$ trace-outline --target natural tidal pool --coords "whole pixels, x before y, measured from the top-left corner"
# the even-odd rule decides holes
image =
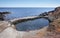
[[[16,29],[19,31],[26,31],[37,30],[42,28],[46,26],[48,26],[49,22],[49,21],[43,18],[40,19],[32,20],[20,23],[16,25]]]
[[[21,18],[29,16],[38,16],[42,13],[47,12],[55,9],[53,8],[46,8],[48,7],[44,8],[30,8],[28,7],[24,8],[22,7],[18,8],[20,7],[16,8],[2,8],[4,7],[0,8],[0,12],[6,12],[4,11],[11,12],[11,14],[6,15],[6,18],[4,19],[9,20],[17,18]],[[32,20],[20,23],[16,25],[16,29],[20,31],[35,30],[42,28],[46,26],[48,26],[49,23],[48,20],[42,18],[40,19]]]

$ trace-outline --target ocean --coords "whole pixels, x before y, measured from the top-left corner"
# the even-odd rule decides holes
[[[7,17],[4,19],[9,20],[16,18],[20,18],[30,16],[37,16],[41,14],[42,13],[54,10],[54,8],[29,8],[25,7],[27,8],[19,7],[21,8],[0,8],[0,12],[7,12],[5,11],[10,12],[12,13],[5,16]],[[33,30],[39,29],[44,27],[48,25],[49,25],[49,21],[46,19],[43,18],[39,19],[28,21],[17,24],[16,27],[17,30],[20,31]]]

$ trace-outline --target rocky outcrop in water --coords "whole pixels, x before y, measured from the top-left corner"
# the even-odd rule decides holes
[[[5,16],[6,14],[10,14],[10,12],[0,12],[0,21],[1,21],[5,20]]]

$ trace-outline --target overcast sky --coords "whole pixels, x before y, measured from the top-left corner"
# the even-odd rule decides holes
[[[55,7],[60,6],[60,0],[0,0],[0,7]]]

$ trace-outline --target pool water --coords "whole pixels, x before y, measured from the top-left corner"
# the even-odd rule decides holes
[[[49,21],[43,18],[40,19],[32,20],[20,23],[16,25],[16,29],[19,31],[25,31],[36,30],[40,29],[46,26],[48,26],[49,22]]]

